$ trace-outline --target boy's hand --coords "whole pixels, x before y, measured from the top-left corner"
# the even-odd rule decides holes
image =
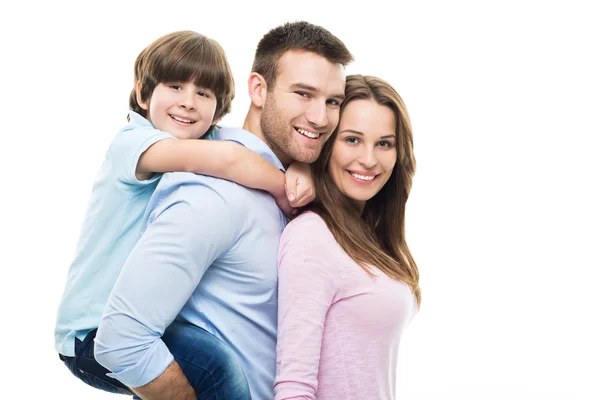
[[[287,217],[291,219],[297,212],[297,210],[293,208],[288,199],[285,187],[282,187],[278,194],[272,193],[273,198],[274,198],[278,206],[284,213]]]
[[[311,174],[310,165],[296,161],[290,165],[285,174],[285,191],[290,205],[295,208],[301,207],[307,205],[315,199],[315,192]]]

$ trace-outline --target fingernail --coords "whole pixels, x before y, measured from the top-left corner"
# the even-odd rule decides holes
[[[291,201],[293,201],[295,197],[293,193],[289,193],[288,195],[288,199]]]

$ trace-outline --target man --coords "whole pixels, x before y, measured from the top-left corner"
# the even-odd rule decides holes
[[[240,369],[247,379],[238,379],[226,389],[225,399],[247,398],[244,387],[246,380],[252,399],[271,399],[274,379],[277,311],[277,246],[286,220],[271,197],[266,193],[246,188],[225,180],[185,173],[170,173],[163,176],[148,206],[141,239],[125,264],[105,310],[96,338],[95,355],[99,363],[114,373],[110,375],[118,379],[145,399],[183,399],[212,398],[214,390],[199,393],[211,377],[201,371],[214,369],[216,364],[235,375]],[[284,24],[268,32],[258,44],[252,72],[248,81],[251,104],[242,129],[221,129],[216,134],[216,139],[236,141],[258,153],[278,168],[285,168],[294,160],[310,163],[316,160],[323,145],[337,125],[345,85],[344,68],[353,58],[342,42],[325,29],[305,22]],[[193,337],[200,331],[208,334],[226,355],[211,365],[212,345],[196,346]]]

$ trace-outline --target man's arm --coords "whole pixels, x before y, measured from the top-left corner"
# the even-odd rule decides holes
[[[175,360],[164,372],[151,382],[143,386],[132,389],[138,396],[145,400],[160,400],[164,399],[183,400],[195,400],[197,397],[194,389],[189,382],[178,363]]]
[[[231,209],[224,198],[206,183],[233,185],[227,182],[201,177],[194,177],[180,185],[170,186],[161,184],[162,190],[158,189],[153,196],[162,196],[158,202],[155,197],[150,203],[158,205],[150,214],[148,227],[127,260],[106,305],[98,330],[95,342],[95,354],[97,361],[111,371],[110,375],[141,394],[144,399],[189,399],[189,383],[161,338],[165,331],[192,295],[206,270],[232,244],[238,224]]]

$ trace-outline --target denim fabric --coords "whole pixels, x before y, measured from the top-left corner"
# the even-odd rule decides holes
[[[60,358],[74,375],[87,384],[93,387],[107,392],[123,394],[134,395],[133,392],[119,381],[105,375],[111,371],[98,364],[94,357],[94,338],[96,334],[96,330],[92,330],[85,338],[83,342],[75,337],[75,357],[67,357],[59,354]]]
[[[167,329],[162,339],[179,364],[190,383],[197,393],[197,399],[208,400],[251,400],[250,391],[246,377],[236,354],[228,345],[208,332],[194,325],[179,321],[175,321]],[[75,345],[75,357],[67,357],[60,355],[60,358],[74,375],[87,384],[98,389],[113,393],[133,395],[135,399],[139,399],[133,392],[119,381],[106,375],[109,371],[96,362],[93,351],[96,330],[92,330],[82,342],[76,338]]]
[[[196,326],[183,322],[176,321],[168,327],[162,339],[173,355],[197,393],[197,399],[208,400],[251,400],[250,389],[241,364],[237,355],[231,347],[210,333]]]

